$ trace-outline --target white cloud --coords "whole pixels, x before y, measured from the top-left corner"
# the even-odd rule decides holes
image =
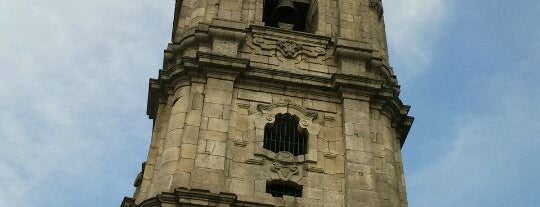
[[[386,26],[388,35],[389,47],[391,54],[390,60],[395,67],[400,79],[405,80],[410,79],[418,75],[427,70],[432,58],[433,48],[438,38],[438,34],[442,32],[442,24],[449,16],[448,11],[452,0],[384,0]]]
[[[169,30],[173,6],[171,2],[160,2],[145,0],[136,3],[126,0],[111,1],[103,0],[84,1],[80,0],[34,0],[26,1],[8,0],[0,2],[0,69],[2,73],[0,77],[0,158],[0,185],[4,186],[0,193],[0,206],[50,206],[55,202],[61,202],[54,193],[71,193],[64,190],[86,185],[114,186],[116,183],[105,183],[113,179],[102,176],[112,168],[120,168],[123,161],[142,161],[138,153],[135,158],[118,155],[133,147],[127,143],[148,142],[151,122],[145,119],[145,105],[147,85],[147,78],[156,75],[162,58],[160,53],[165,46],[170,34],[162,32]],[[80,195],[65,195],[64,200],[82,199]],[[124,176],[115,180],[130,180],[123,186],[127,189],[132,178]],[[113,198],[120,202],[122,195],[119,191]],[[140,165],[133,164],[133,175]],[[86,206],[100,206],[93,203],[85,203]],[[138,132],[135,137],[130,137],[131,132]],[[36,205],[36,199],[41,199],[42,203]],[[145,150],[147,145],[141,145]]]
[[[537,152],[540,147],[540,123],[538,119],[540,115],[538,89],[540,85],[535,79],[540,77],[540,72],[534,66],[539,64],[538,53],[534,53],[519,64],[508,75],[507,71],[489,76],[484,76],[485,80],[480,80],[476,98],[484,100],[490,105],[478,106],[475,114],[456,114],[457,119],[451,128],[456,130],[452,140],[448,141],[448,150],[431,156],[437,159],[422,169],[415,169],[414,173],[408,175],[408,190],[411,206],[425,207],[432,206],[532,206],[535,198],[534,192],[538,192],[540,180],[535,173],[540,171],[540,161],[537,157]]]
[[[499,37],[501,41],[515,38],[516,42],[508,43],[513,52],[504,53],[487,51],[485,57],[473,60],[479,71],[455,71],[462,73],[448,79],[444,84],[451,87],[436,90],[442,93],[447,93],[450,99],[452,94],[469,96],[458,100],[471,100],[467,107],[445,117],[436,117],[443,123],[448,123],[447,129],[438,128],[438,133],[427,130],[431,123],[422,123],[419,116],[415,134],[422,140],[416,142],[425,154],[409,151],[410,155],[429,158],[425,159],[415,158],[425,163],[408,163],[409,168],[413,168],[407,176],[409,204],[414,207],[493,206],[536,206],[540,200],[538,196],[540,180],[536,174],[540,169],[540,161],[537,155],[540,148],[540,111],[539,82],[540,72],[537,68],[540,63],[540,43],[538,27],[534,27],[538,21],[534,18],[523,18],[523,14],[512,18],[505,14],[513,14],[512,10],[489,11],[495,8],[489,8],[477,14],[488,20],[489,15],[504,15],[497,18],[508,20],[503,23],[514,25],[510,27],[501,27],[500,30],[511,30],[519,25],[526,29],[527,35],[514,33],[512,37]],[[438,39],[451,15],[453,1],[431,0],[419,0],[401,1],[385,0],[386,16],[390,47],[392,54],[391,59],[400,79],[409,80],[427,71],[434,56],[435,47],[440,44]],[[433,104],[450,105],[427,95],[429,92],[422,95],[424,107]],[[471,86],[466,93],[451,90],[455,85],[457,89],[459,84]],[[460,83],[455,77],[463,78],[467,83]],[[418,110],[424,111],[441,107],[430,107]],[[540,6],[540,4],[529,4],[529,8]],[[479,34],[484,31],[480,28],[473,31]],[[526,9],[521,12],[537,11],[533,9]],[[443,137],[447,140],[434,140]],[[424,148],[434,146],[432,150]],[[496,1],[490,3],[501,5]],[[482,9],[474,7],[470,10]],[[488,44],[503,44],[498,42]]]

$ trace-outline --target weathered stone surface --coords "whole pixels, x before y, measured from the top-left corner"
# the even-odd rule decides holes
[[[272,25],[270,15],[275,8],[267,8],[272,1],[252,0],[193,0],[177,1],[172,42],[166,49],[163,67],[158,78],[150,81],[147,113],[154,121],[152,140],[141,182],[132,199],[126,199],[122,207],[173,206],[266,206],[315,207],[319,206],[338,207],[366,206],[375,207],[407,207],[407,202],[401,149],[413,120],[407,114],[410,108],[399,100],[400,87],[388,61],[381,0],[293,0],[295,6],[302,6],[300,19],[305,22],[305,28],[293,27],[287,29],[285,24]],[[272,147],[269,140],[290,136],[284,130],[271,132],[265,130],[283,128],[275,127],[278,114],[292,114],[291,122],[297,126],[292,132],[306,135],[306,151],[295,154],[284,146]],[[279,182],[302,186],[302,197],[286,196],[275,198],[267,191],[268,184]]]

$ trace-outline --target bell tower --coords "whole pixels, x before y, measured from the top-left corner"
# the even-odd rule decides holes
[[[172,39],[164,53],[163,68],[156,79],[150,79],[147,114],[153,121],[153,131],[148,156],[134,184],[136,188],[133,198],[125,198],[121,207],[236,206],[240,207],[303,206],[353,207],[362,206],[378,207],[407,206],[401,150],[414,118],[407,115],[410,108],[399,99],[400,87],[392,69],[389,65],[381,0],[176,0]]]

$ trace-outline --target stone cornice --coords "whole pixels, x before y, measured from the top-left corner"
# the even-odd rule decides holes
[[[260,26],[254,25],[250,25],[248,30],[252,35],[256,36],[260,36],[271,37],[281,39],[286,39],[301,40],[302,42],[320,45],[329,45],[332,41],[330,37],[312,34],[313,33],[302,32],[271,27]]]
[[[265,204],[241,201],[238,200],[236,194],[226,193],[212,193],[207,190],[181,188],[177,188],[171,193],[167,192],[159,194],[152,198],[148,199],[136,205],[134,199],[125,197],[120,207],[165,207],[175,206],[179,207],[184,206],[212,206],[235,207],[274,207],[274,205]]]
[[[338,57],[343,58],[356,58],[366,60],[371,59],[373,56],[374,51],[369,43],[361,42],[353,40],[350,40],[338,38],[336,42],[336,53]]]
[[[301,90],[305,93],[312,93],[317,90],[327,92],[332,92],[339,96],[351,95],[357,97],[363,97],[369,100],[383,100],[387,102],[398,98],[399,94],[399,86],[387,86],[385,81],[375,79],[361,76],[344,74],[333,74],[330,76],[323,76],[304,74],[299,74],[293,71],[278,70],[269,68],[251,67],[248,59],[219,55],[209,53],[199,52],[195,58],[185,57],[177,64],[167,70],[162,70],[157,80],[151,79],[149,90],[149,97],[148,114],[150,118],[154,118],[158,97],[165,94],[166,85],[178,80],[178,79],[187,80],[195,76],[204,77],[210,74],[224,74],[229,75],[241,80],[259,81],[265,83],[270,83],[275,86],[279,86]],[[401,114],[403,105],[400,102],[389,108],[397,114]]]
[[[326,51],[328,58],[335,57],[339,59],[354,59],[366,61],[367,65],[371,70],[381,74],[386,80],[389,83],[397,85],[397,81],[393,71],[384,58],[380,56],[379,52],[373,49],[370,43],[340,38],[334,40],[328,36],[316,35],[311,33],[294,31],[277,28],[254,25],[246,25],[246,23],[215,19],[211,24],[203,23],[186,30],[176,39],[174,43],[171,43],[165,52],[164,64],[163,68],[167,68],[174,63],[174,59],[179,57],[184,49],[192,46],[201,47],[205,47],[212,42],[213,38],[229,39],[240,44],[241,44],[248,34],[256,38],[267,38],[276,40],[291,41],[297,42],[307,48],[312,47],[322,51]],[[199,47],[198,51],[205,51],[209,49],[201,50]]]
[[[245,71],[249,66],[250,62],[248,59],[240,58],[233,57],[204,52],[198,52],[196,58],[199,64],[206,72],[217,73],[226,73],[232,75],[239,75]]]

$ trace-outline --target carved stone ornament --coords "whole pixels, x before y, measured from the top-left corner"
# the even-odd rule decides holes
[[[263,51],[278,51],[286,58],[291,59],[295,59],[300,55],[304,55],[310,58],[315,58],[326,55],[326,51],[323,47],[319,47],[312,45],[302,43],[297,41],[280,39],[280,40],[267,39],[259,37],[254,37],[252,41],[254,46],[258,47]]]
[[[280,52],[287,58],[296,58],[301,51],[302,49],[302,45],[290,40],[280,40],[277,42],[277,46]]]
[[[283,151],[276,153],[276,160],[282,162],[290,163],[294,162],[294,155],[292,153],[284,151]]]
[[[285,164],[283,164],[279,162],[274,162],[272,168],[271,166],[271,170],[277,174],[280,180],[286,181],[290,181],[293,176],[299,174],[299,169],[297,165]]]
[[[301,127],[306,128],[309,124],[310,123],[306,120],[301,120],[300,123]]]
[[[272,124],[275,120],[275,116],[271,114],[269,114],[266,118],[266,119],[268,122],[272,122]]]

